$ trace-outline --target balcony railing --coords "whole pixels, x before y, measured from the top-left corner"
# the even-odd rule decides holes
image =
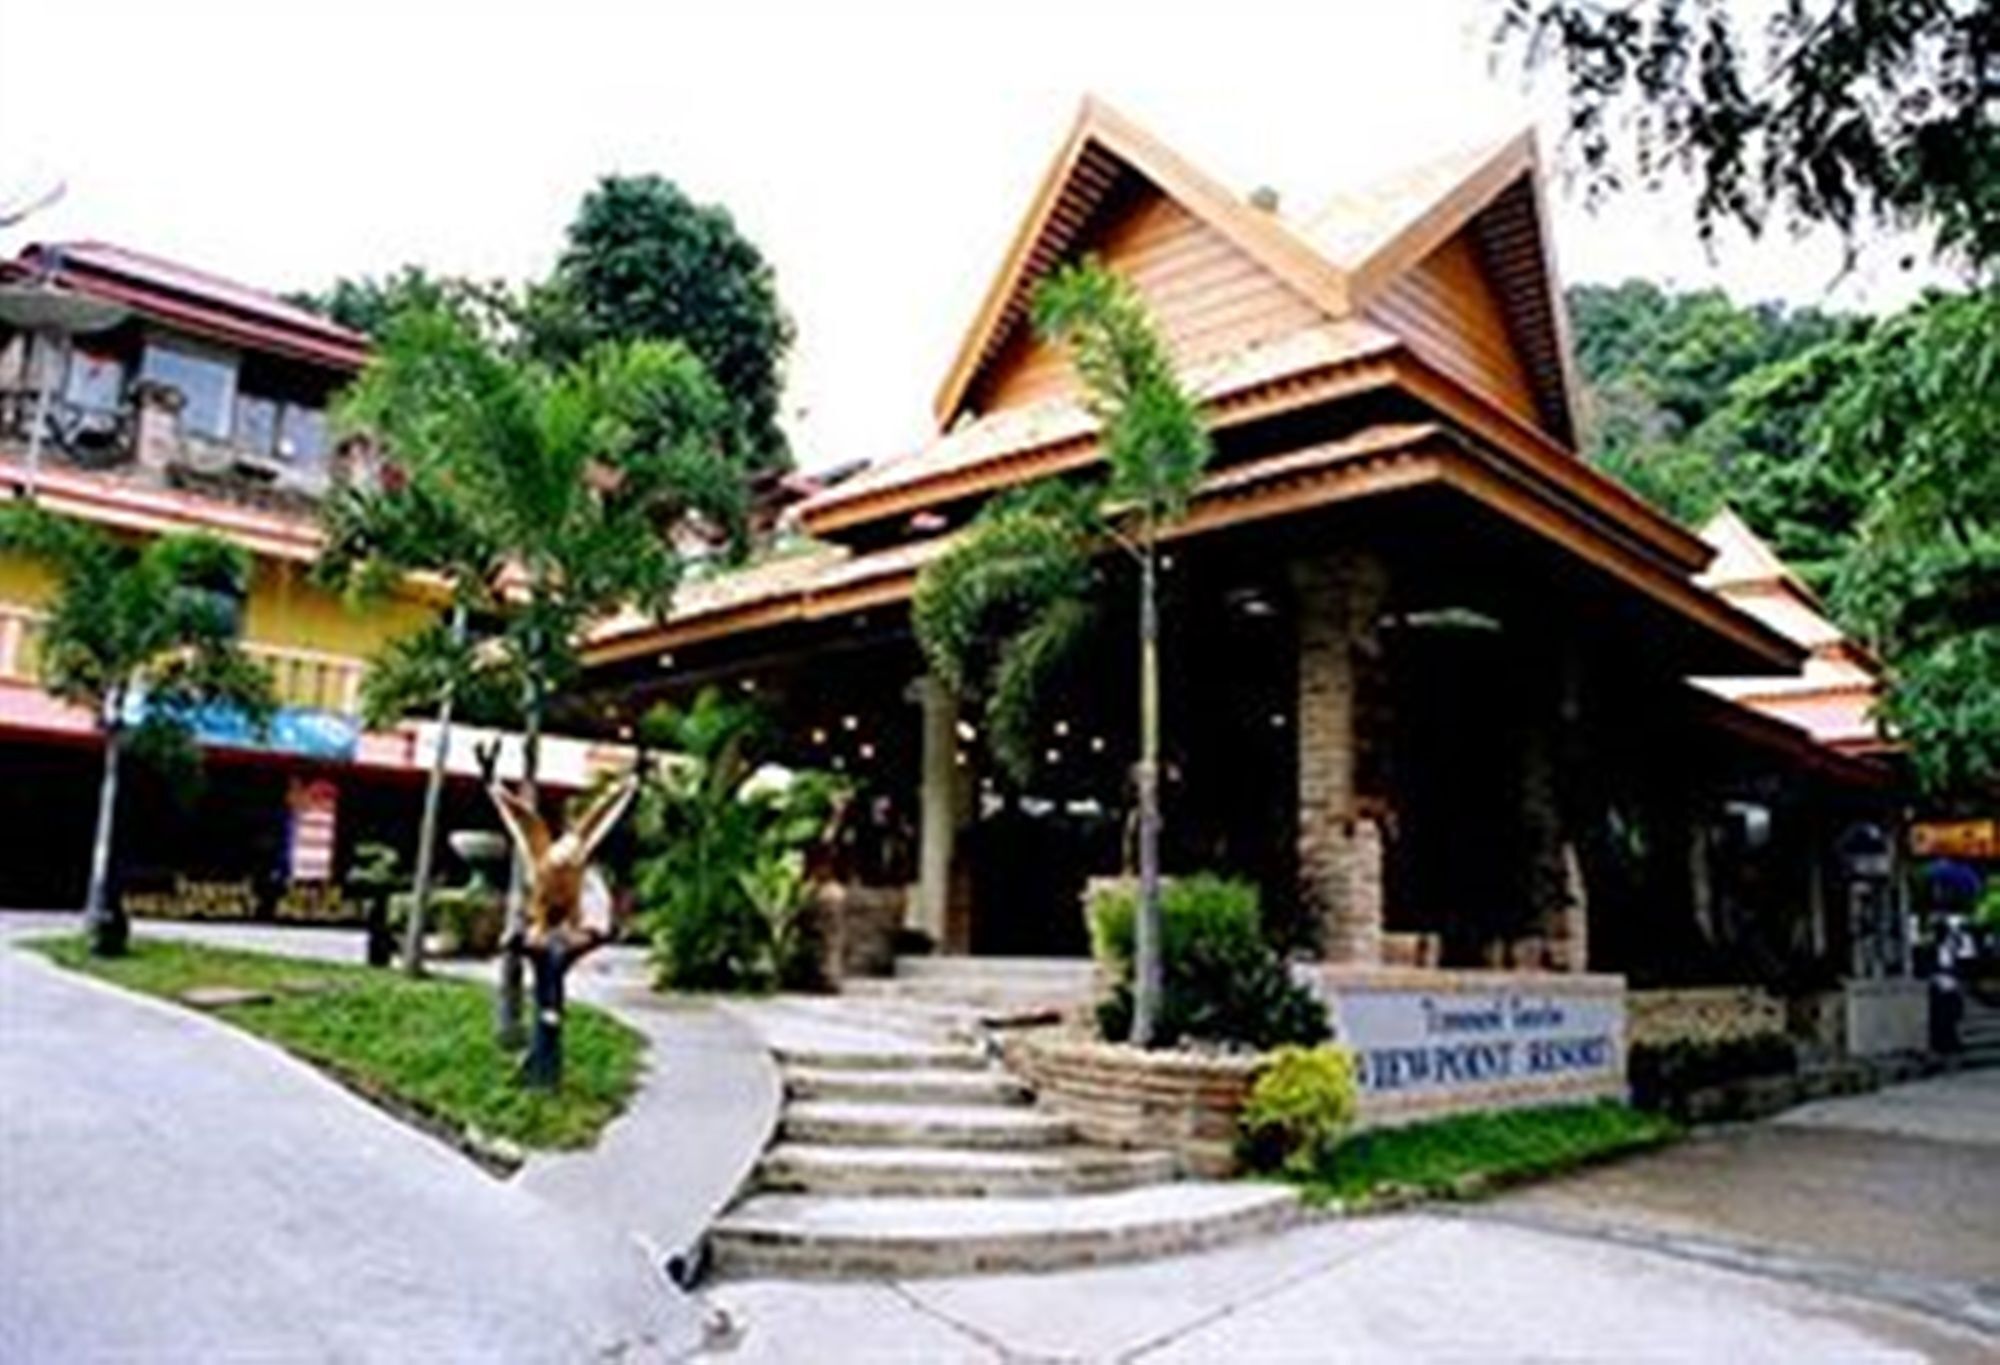
[[[50,399],[43,431],[42,458],[51,464],[114,473],[142,484],[181,488],[247,504],[303,511],[325,494],[330,481],[325,460],[283,460],[270,454],[183,430],[177,413],[157,403],[130,398],[115,408],[89,407],[59,397]],[[0,443],[23,448],[29,443],[39,397],[30,389],[0,387]]]
[[[359,713],[361,684],[367,669],[365,660],[307,649],[260,644],[245,642],[244,651],[268,670],[279,705],[327,711],[349,716]],[[30,608],[0,603],[0,681],[38,682],[39,644],[46,613]]]

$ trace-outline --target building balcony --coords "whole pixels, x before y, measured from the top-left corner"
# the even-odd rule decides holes
[[[45,466],[71,468],[110,476],[137,486],[178,490],[271,511],[310,514],[331,487],[333,459],[324,454],[288,459],[230,438],[218,439],[186,429],[175,392],[141,384],[113,407],[90,406],[56,395],[48,404],[42,432],[41,458]],[[38,396],[32,388],[0,386],[0,452],[17,457],[26,452],[37,413]]]

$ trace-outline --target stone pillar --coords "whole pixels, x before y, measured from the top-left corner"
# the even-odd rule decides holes
[[[909,693],[921,708],[921,785],[919,799],[920,828],[917,884],[909,901],[907,927],[929,935],[941,949],[945,944],[951,888],[953,851],[960,807],[958,769],[955,761],[957,708],[949,689],[933,676],[927,675],[913,682]]]
[[[1530,687],[1519,702],[1524,707],[1520,802],[1523,853],[1526,863],[1524,882],[1535,931],[1545,944],[1544,966],[1563,971],[1587,971],[1588,904],[1580,855],[1565,823],[1565,766],[1573,761],[1571,733],[1575,718],[1573,669],[1565,663],[1558,695],[1546,697]]]
[[[178,392],[157,384],[143,383],[138,387],[134,401],[133,455],[138,466],[159,481],[165,482],[170,466],[181,451],[182,443],[180,425],[181,397]]]
[[[1298,868],[1301,894],[1308,912],[1319,919],[1323,952],[1328,961],[1369,964],[1382,961],[1384,852],[1380,800],[1369,800],[1363,769],[1363,688],[1380,655],[1376,624],[1387,596],[1387,572],[1380,560],[1367,552],[1346,548],[1292,564],[1298,632],[1297,735],[1299,766]]]

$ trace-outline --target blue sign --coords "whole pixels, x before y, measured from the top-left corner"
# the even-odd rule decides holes
[[[279,707],[270,717],[268,727],[260,732],[245,712],[231,705],[216,703],[192,709],[184,717],[198,743],[298,755],[326,761],[351,762],[357,757],[361,730],[356,719],[324,709],[290,706]],[[137,724],[144,718],[144,698],[135,698],[125,707],[127,724]]]

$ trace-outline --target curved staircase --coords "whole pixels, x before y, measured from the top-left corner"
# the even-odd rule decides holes
[[[760,1163],[751,1193],[717,1221],[710,1234],[717,1265],[724,1273],[898,1278],[993,1271],[1028,1271],[1184,1253],[1281,1227],[1297,1216],[1297,1199],[1281,1186],[1182,1179],[1173,1153],[1098,1146],[1083,1140],[1069,1121],[1036,1107],[1030,1090],[988,1056],[974,1006],[952,1016],[927,981],[923,1003],[939,1010],[927,1037],[919,1039],[907,1013],[885,1020],[881,996],[775,1002],[754,1016],[778,1058],[787,1093],[774,1141]]]

